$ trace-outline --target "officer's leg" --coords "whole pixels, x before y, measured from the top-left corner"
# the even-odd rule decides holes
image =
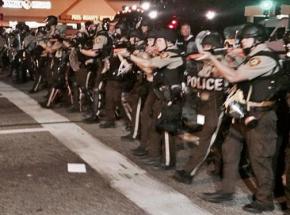
[[[152,107],[154,103],[155,100],[157,99],[153,91],[151,90],[148,95],[144,103],[144,105],[141,112],[141,120],[140,125],[141,129],[140,140],[140,145],[135,149],[134,150],[134,154],[136,155],[141,154],[139,155],[143,155],[147,154],[148,138],[150,136],[150,132],[152,128],[151,126],[153,125]]]
[[[276,125],[276,121],[277,117],[273,110],[268,112],[260,113],[259,121],[257,127],[253,129],[250,129],[247,131],[246,140],[249,152],[250,162],[256,178],[257,182],[257,190],[255,194],[255,197],[258,202],[263,205],[273,207],[273,197],[272,197],[274,181],[273,171],[272,167],[273,163],[273,157],[275,153],[277,141]]]
[[[102,128],[106,128],[115,127],[115,111],[117,106],[121,104],[121,89],[120,84],[116,81],[108,81],[106,87],[106,98],[105,105],[106,115],[105,122],[101,123],[100,126]]]
[[[71,81],[71,85],[72,89],[71,88],[72,94],[72,98],[73,102],[71,108],[68,110],[71,112],[79,111],[80,110],[79,105],[79,89],[77,79],[75,73],[72,73],[70,77]]]
[[[217,192],[211,193],[204,193],[200,196],[203,199],[210,202],[219,203],[232,200],[236,182],[239,178],[238,168],[239,166],[240,154],[242,150],[243,146],[244,139],[240,131],[241,124],[237,123],[230,126],[229,133],[225,140],[224,144],[222,145],[223,163],[224,161],[223,172],[223,177],[221,187]]]
[[[224,144],[222,145],[223,165],[223,178],[222,183],[221,190],[226,193],[234,193],[235,189],[235,184],[239,177],[239,171],[238,173],[239,166],[240,156],[243,146],[244,139],[239,130],[240,125],[239,124],[235,124],[230,126],[229,134],[228,135],[225,140]]]
[[[43,77],[45,62],[45,58],[39,58],[41,59],[36,59],[36,67],[34,83],[32,89],[28,92],[32,93],[37,92],[39,90],[40,86],[41,85],[43,81]]]
[[[148,148],[148,156],[152,158],[155,162],[154,165],[159,164],[160,160],[161,151],[161,147],[162,135],[156,130],[157,118],[160,113],[162,106],[162,104],[160,100],[156,99],[154,102],[152,109],[153,111],[153,115],[152,117],[153,119],[150,126],[151,130],[150,131],[149,130],[150,134],[148,141],[148,145],[147,150]]]
[[[150,132],[149,134],[150,127],[153,123],[153,112],[152,108],[155,101],[157,99],[153,91],[154,90],[151,90],[148,95],[144,104],[141,114],[141,132],[140,147],[143,151],[144,150],[147,148],[148,141],[148,137],[152,134]]]
[[[174,166],[175,164],[175,157],[176,159],[175,152],[175,136],[172,135],[165,131],[166,132],[162,132],[162,153],[162,162],[161,167],[165,168],[166,169]]]

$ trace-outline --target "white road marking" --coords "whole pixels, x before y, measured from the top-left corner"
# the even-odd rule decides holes
[[[203,215],[211,214],[209,212],[194,204],[189,198],[170,187],[160,182],[152,177],[146,172],[124,156],[107,146],[74,123],[69,123],[68,119],[50,110],[41,108],[38,103],[27,95],[4,83],[0,83],[0,88],[12,89],[10,92],[3,92],[3,95],[38,122],[54,136],[71,150],[77,154],[93,168],[109,181],[112,187],[117,190],[149,214],[168,215],[184,214]],[[60,124],[52,122],[65,122]],[[44,124],[50,122],[52,124]]]
[[[43,128],[26,128],[22,129],[14,129],[0,130],[0,135],[3,134],[8,134],[23,133],[27,133],[42,132],[48,131],[47,129]]]

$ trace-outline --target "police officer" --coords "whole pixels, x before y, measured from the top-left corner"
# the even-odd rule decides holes
[[[217,69],[216,74],[221,76],[230,82],[237,84],[226,100],[225,105],[229,112],[234,118],[233,122],[230,126],[229,133],[222,147],[224,165],[223,170],[223,176],[221,190],[213,193],[204,193],[200,196],[205,200],[211,202],[218,203],[232,200],[235,190],[235,184],[238,178],[238,168],[241,152],[244,141],[248,148],[251,165],[257,181],[257,188],[253,202],[244,206],[243,210],[254,213],[260,213],[274,210],[273,199],[272,195],[274,181],[272,164],[277,142],[276,123],[277,118],[274,110],[275,99],[278,89],[276,83],[279,76],[275,75],[279,70],[279,62],[273,57],[273,53],[267,48],[265,42],[267,35],[264,27],[257,24],[246,24],[241,31],[241,45],[248,59],[235,70],[222,63],[209,53],[204,53],[202,59],[210,59]],[[244,106],[244,116],[237,114],[231,107]]]
[[[128,119],[127,120],[128,127],[130,128],[130,133],[120,138],[131,141],[137,138],[139,131],[140,114],[142,103],[142,101],[146,95],[144,95],[143,91],[146,94],[145,77],[143,73],[139,71],[140,70],[136,65],[129,67],[129,69],[125,75],[122,90],[122,105]],[[137,30],[130,31],[129,39],[131,50],[134,54],[140,56],[144,53],[145,49],[145,44],[144,37],[141,31]],[[124,71],[126,72],[126,68]]]
[[[160,164],[160,157],[162,149],[161,143],[163,143],[164,155],[162,159],[162,167],[169,168],[174,165],[175,159],[174,161],[175,152],[173,148],[174,146],[172,135],[175,135],[181,116],[181,105],[180,101],[181,89],[181,85],[184,69],[184,62],[176,45],[175,46],[176,36],[175,32],[168,29],[162,29],[156,32],[156,39],[155,44],[160,54],[159,56],[149,59],[145,59],[126,52],[122,53],[136,64],[146,68],[155,68],[156,70],[154,77],[155,92],[159,98],[153,105],[153,117],[156,128],[153,127],[151,132],[149,144],[147,148],[150,158],[145,163],[152,165],[156,165]],[[158,130],[160,133],[156,133]]]
[[[89,102],[89,106],[88,110],[89,112],[85,119],[85,121],[90,123],[94,122],[98,122],[99,119],[98,114],[99,116],[100,94],[100,86],[101,82],[100,78],[101,74],[101,70],[103,67],[103,60],[108,57],[111,53],[112,43],[111,39],[106,31],[101,31],[93,33],[91,29],[89,31],[91,36],[96,34],[95,38],[93,38],[93,45],[91,49],[80,49],[81,53],[90,58],[85,62],[86,66],[91,65],[88,69],[90,70],[87,75],[87,82],[85,86],[85,91],[91,102]],[[97,26],[94,27],[95,31],[97,31]]]
[[[50,15],[43,21],[46,23],[45,28],[46,26],[46,30],[48,33],[48,37],[51,38],[54,36],[56,30],[56,26],[58,23],[58,18],[56,16]]]
[[[105,100],[105,111],[106,115],[103,122],[100,123],[100,128],[111,128],[115,127],[115,121],[119,114],[121,109],[121,102],[122,86],[123,76],[119,74],[119,68],[121,64],[121,59],[115,54],[111,54],[109,60],[109,69],[106,73]],[[129,42],[126,34],[127,32],[127,23],[122,20],[119,21],[115,19],[109,23],[108,32],[109,37],[111,37],[113,42],[113,48],[117,48],[125,45]]]
[[[48,63],[47,53],[45,52],[45,48],[48,41],[46,28],[42,27],[37,28],[36,37],[36,46],[34,50],[33,51],[33,55],[35,63],[35,67],[34,82],[33,86],[29,93],[34,93],[38,92],[45,82],[46,76],[46,70]]]
[[[219,116],[221,111],[221,107],[224,101],[224,97],[227,84],[222,77],[214,77],[215,66],[214,68],[213,63],[208,60],[204,62],[202,67],[197,74],[191,74],[187,76],[187,83],[188,87],[187,91],[192,91],[189,95],[193,99],[190,112],[196,111],[198,115],[202,120],[201,121],[197,120],[196,124],[200,124],[201,129],[197,127],[195,132],[189,132],[198,138],[197,145],[196,147],[191,141],[187,144],[183,144],[183,149],[178,152],[177,161],[180,164],[176,166],[177,171],[173,177],[178,181],[184,183],[191,183],[193,176],[195,176],[198,170],[208,156],[215,139]],[[208,32],[201,41],[203,50],[211,50],[223,47],[223,39],[217,32]],[[223,60],[223,56],[216,56],[220,61]],[[194,60],[197,55],[190,55]],[[194,131],[194,127],[190,129]]]

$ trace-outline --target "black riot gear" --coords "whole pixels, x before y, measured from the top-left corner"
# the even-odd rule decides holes
[[[138,30],[133,30],[135,31],[131,31],[129,35],[130,38],[138,38],[140,40],[144,40],[145,39],[143,34],[141,34],[143,33]],[[137,42],[136,40],[135,43]]]
[[[102,22],[102,30],[107,31],[109,30],[110,23],[110,19],[108,18],[104,18]]]
[[[58,21],[58,18],[55,16],[52,15],[48,16],[45,20],[47,29],[48,28],[50,28],[52,26],[57,25]]]
[[[91,21],[86,21],[85,24],[85,29],[88,30],[88,29],[92,24],[93,26],[93,22]]]
[[[163,38],[168,41],[170,42],[175,43],[177,38],[177,33],[176,35],[175,31],[168,29],[160,29],[160,30],[155,32],[155,37],[158,38]]]
[[[216,32],[211,32],[211,33],[203,38],[202,43],[203,47],[205,45],[211,45],[213,49],[214,48],[222,48],[223,46],[223,40],[220,34]]]
[[[268,36],[266,30],[264,26],[258,24],[248,23],[241,29],[240,35],[241,39],[246,38],[255,38],[257,41],[262,42],[266,41]]]
[[[27,26],[29,30],[29,27],[23,22],[18,22],[16,26],[16,29],[21,32],[23,32],[27,30]]]

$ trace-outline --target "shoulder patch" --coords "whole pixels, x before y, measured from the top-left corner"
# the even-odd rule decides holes
[[[252,67],[256,66],[261,63],[261,59],[258,57],[254,57],[249,60],[249,65]]]

